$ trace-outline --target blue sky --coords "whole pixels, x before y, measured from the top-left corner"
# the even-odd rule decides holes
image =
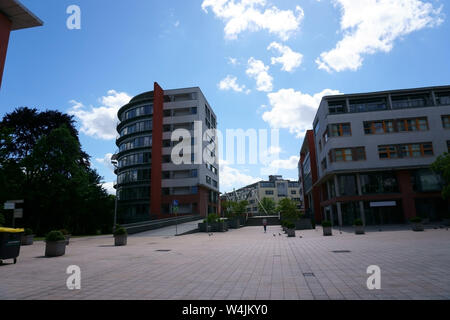
[[[115,111],[133,95],[152,90],[154,80],[167,89],[196,86],[200,87],[217,115],[220,129],[280,129],[279,160],[265,165],[232,165],[225,163],[221,166],[221,191],[227,191],[266,177],[268,171],[297,179],[296,163],[305,130],[311,127],[312,118],[323,94],[350,93],[450,84],[450,65],[448,61],[450,46],[449,5],[445,1],[429,0],[273,0],[192,0],[188,1],[118,0],[45,0],[22,0],[23,4],[44,21],[44,27],[12,32],[0,96],[1,116],[19,106],[35,107],[41,110],[56,109],[77,116],[82,146],[92,156],[92,163],[108,183],[116,179],[107,164],[108,155],[117,149],[114,142]],[[68,30],[66,8],[77,4],[81,10],[81,30]]]

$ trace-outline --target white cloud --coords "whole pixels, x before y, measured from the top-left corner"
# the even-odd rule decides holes
[[[245,92],[246,94],[250,93],[250,90],[246,90],[246,86],[244,85],[242,85],[242,86],[237,83],[237,77],[234,77],[230,75],[228,75],[225,79],[221,80],[218,86],[220,89],[221,90],[232,90],[238,92]]]
[[[238,65],[238,62],[236,58],[228,57],[228,64],[230,64],[234,66]]]
[[[114,183],[112,182],[106,182],[101,185],[103,188],[104,189],[106,190],[108,194],[112,195],[116,195],[116,189],[114,189]]]
[[[300,24],[304,17],[303,9],[299,6],[296,6],[295,11],[291,10],[281,10],[274,6],[268,7],[267,0],[204,0],[202,4],[202,8],[206,13],[209,7],[215,15],[226,23],[225,28],[225,37],[229,39],[236,39],[241,32],[247,31],[257,31],[264,29],[270,33],[275,34],[285,41],[289,39],[292,34],[299,29]]]
[[[117,135],[116,126],[118,121],[117,117],[117,113],[120,107],[121,107],[129,102],[131,98],[126,92],[117,92],[114,90],[107,91],[107,96],[100,98],[100,103],[103,104],[99,107],[93,107],[87,108],[80,102],[73,100],[69,101],[74,106],[67,112],[71,115],[74,115],[81,123],[81,127],[80,131],[89,136],[104,140],[111,140],[115,139]]]
[[[276,42],[272,42],[267,49],[270,50],[275,49],[282,55],[279,57],[272,57],[271,62],[272,60],[272,65],[278,64],[282,64],[282,70],[284,71],[291,72],[295,69],[301,65],[303,59],[303,55],[299,53],[294,51],[289,47]]]
[[[101,164],[102,164],[107,167],[107,168],[113,172],[114,172],[114,167],[111,162],[111,158],[113,155],[112,153],[109,153],[105,154],[104,158],[96,158],[96,161]]]
[[[336,47],[330,51],[324,52],[315,60],[319,68],[330,72],[334,70],[338,72],[346,70],[357,71],[363,64],[363,55],[374,54],[378,52],[390,52],[393,48],[396,39],[427,27],[434,27],[440,25],[443,21],[441,13],[442,7],[435,9],[431,3],[418,0],[334,0],[335,5],[340,5],[342,14],[341,23],[341,30],[344,34],[343,39],[337,43]]]
[[[246,74],[257,81],[257,90],[262,91],[269,92],[273,90],[273,77],[268,74],[269,67],[264,65],[264,64],[261,60],[257,60],[252,57],[248,60],[248,69],[246,70]]]
[[[263,120],[269,123],[272,128],[282,128],[289,129],[290,132],[296,134],[297,138],[301,138],[308,129],[312,128],[312,124],[317,110],[323,96],[339,94],[339,91],[328,89],[326,89],[319,93],[312,95],[302,93],[293,89],[283,89],[269,94],[268,94],[271,110],[264,113],[263,116]]]
[[[274,160],[266,167],[261,168],[261,174],[264,175],[276,175],[280,169],[289,170],[297,169],[298,167],[298,163],[300,159],[300,157],[296,156],[291,156],[290,158],[285,160],[281,159],[278,159]]]
[[[231,167],[225,160],[220,160],[220,186],[222,191],[230,191],[234,188],[238,189],[245,186],[249,185],[262,180],[261,178],[248,175],[237,169]]]

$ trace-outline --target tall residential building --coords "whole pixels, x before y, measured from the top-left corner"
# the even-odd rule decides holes
[[[241,201],[246,200],[250,203],[247,207],[247,212],[249,216],[265,215],[265,212],[259,210],[259,203],[264,198],[268,198],[277,203],[284,198],[289,198],[297,202],[299,210],[303,210],[303,194],[302,187],[298,181],[294,181],[283,179],[282,176],[277,176],[269,176],[269,181],[261,181],[228,193],[222,196],[222,200]]]
[[[12,31],[33,27],[42,26],[43,22],[32,13],[17,0],[1,0],[0,3],[0,89],[1,87],[2,79],[9,41],[10,33]]]
[[[117,174],[118,208],[119,223],[130,223],[171,217],[174,212],[174,201],[178,202],[178,215],[200,215],[205,216],[209,213],[217,213],[219,205],[219,170],[216,152],[217,148],[213,130],[217,128],[217,117],[199,87],[170,90],[164,90],[155,82],[154,91],[144,93],[137,96],[119,110],[118,115],[120,122],[117,127],[119,135],[117,139],[118,152],[114,157],[118,162]],[[180,146],[179,136],[173,134],[181,131],[189,133],[192,138],[187,146],[189,150],[177,152],[178,156],[183,156],[189,160],[177,165],[172,156],[173,149]],[[207,153],[211,157],[199,157]]]
[[[441,219],[450,209],[450,203],[441,198],[442,185],[440,177],[429,169],[438,156],[450,151],[450,86],[424,88],[344,95],[328,96],[323,98],[314,121],[314,139],[318,176],[318,180],[314,185],[320,187],[320,208],[313,207],[316,215],[318,209],[321,216],[337,225],[352,225],[355,219],[360,218],[368,225],[403,223],[416,215],[432,221]]]

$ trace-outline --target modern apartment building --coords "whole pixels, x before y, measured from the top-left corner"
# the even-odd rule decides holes
[[[303,210],[303,191],[301,186],[298,181],[294,181],[283,179],[282,176],[269,176],[269,181],[261,181],[247,186],[223,195],[222,199],[237,201],[247,200],[250,203],[247,207],[247,212],[249,216],[254,216],[265,215],[265,211],[261,212],[259,209],[259,203],[264,198],[272,199],[277,204],[282,198],[289,198],[297,202],[300,210]]]
[[[329,96],[323,98],[314,121],[314,140],[318,177],[317,181],[313,185],[320,188],[320,208],[313,207],[316,216],[319,209],[322,218],[333,221],[334,225],[351,225],[356,218],[360,218],[368,225],[403,223],[416,215],[432,221],[439,220],[450,210],[449,201],[444,201],[441,196],[442,180],[429,169],[438,156],[450,151],[450,86],[435,87],[357,94]],[[307,136],[307,142],[311,142],[311,137]]]
[[[116,142],[119,149],[114,157],[118,162],[117,174],[118,206],[119,223],[130,223],[172,217],[176,206],[178,215],[198,214],[204,216],[208,213],[217,213],[219,205],[219,170],[216,151],[217,147],[214,131],[217,127],[217,117],[199,87],[186,89],[164,90],[155,82],[154,90],[137,96],[119,110],[118,115],[120,122],[117,127],[119,135]],[[187,149],[180,150],[180,132],[184,132],[193,138],[184,142]],[[188,160],[178,164],[172,156],[173,147],[178,147],[176,155]],[[204,157],[206,153],[211,157]]]
[[[0,89],[1,87],[2,79],[4,68],[10,36],[10,32],[27,28],[42,26],[43,22],[32,13],[17,0],[1,0],[0,3]]]

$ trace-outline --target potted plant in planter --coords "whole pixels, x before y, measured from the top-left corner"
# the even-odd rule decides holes
[[[354,222],[355,230],[355,234],[360,235],[361,235],[365,234],[364,225],[362,220],[360,219],[356,219]]]
[[[64,236],[66,241],[66,245],[69,245],[71,234],[65,229],[61,229],[60,231]]]
[[[126,246],[127,244],[127,230],[119,225],[117,225],[114,231],[115,246]]]
[[[26,228],[24,233],[21,238],[21,244],[22,246],[26,246],[33,245],[34,235],[32,229],[28,228]]]
[[[295,224],[292,222],[286,222],[285,224],[287,236],[290,237],[295,237]]]
[[[329,221],[323,221],[322,223],[323,231],[323,235],[326,236],[332,236],[332,223]]]
[[[424,227],[422,222],[422,218],[418,217],[415,217],[410,220],[411,224],[412,222],[412,227],[413,231],[417,232],[422,231],[424,231]]]
[[[450,226],[450,213],[448,212],[444,214],[443,224],[446,226]]]
[[[64,235],[59,231],[52,231],[46,235],[46,243],[45,256],[48,257],[57,257],[65,255],[66,245],[66,240]]]

